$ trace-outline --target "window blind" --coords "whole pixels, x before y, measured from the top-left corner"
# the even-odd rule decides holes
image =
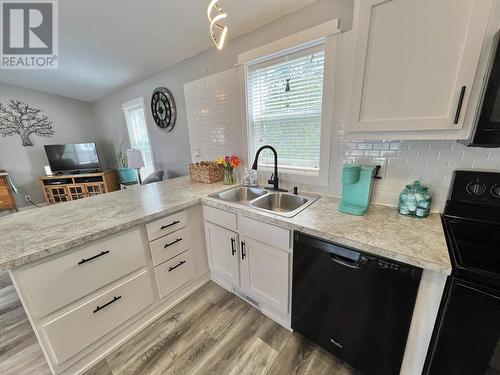
[[[140,171],[141,177],[145,178],[155,170],[154,161],[149,138],[145,116],[144,105],[142,104],[137,104],[128,107],[124,107],[125,116],[127,125],[131,148],[140,150],[141,151],[145,166]]]
[[[315,172],[319,172],[320,158],[321,123],[323,91],[324,59],[324,46],[319,46],[249,66],[247,72],[247,81],[250,149],[254,152],[262,145],[269,144],[276,148],[278,155],[279,166],[283,168]],[[265,152],[259,159],[259,165],[272,165],[273,161],[272,154]]]

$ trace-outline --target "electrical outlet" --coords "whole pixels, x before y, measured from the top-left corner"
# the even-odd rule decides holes
[[[358,164],[375,165],[380,165],[380,169],[377,176],[381,177],[379,181],[384,179],[386,175],[387,167],[387,160],[386,158],[378,157],[357,157],[356,159],[356,163]]]
[[[24,197],[26,201],[30,202],[31,198],[30,195],[25,195]]]

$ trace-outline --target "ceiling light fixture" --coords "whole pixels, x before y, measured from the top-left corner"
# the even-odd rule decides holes
[[[207,10],[207,14],[210,24],[210,35],[217,49],[221,50],[223,48],[224,44],[227,34],[228,28],[223,24],[219,22],[228,16],[216,3],[220,0],[212,0],[208,6]],[[217,37],[217,33],[219,34]]]

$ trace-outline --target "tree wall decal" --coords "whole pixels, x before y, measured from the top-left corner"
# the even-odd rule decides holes
[[[19,100],[10,100],[10,103],[5,106],[0,102],[0,133],[3,137],[10,136],[17,134],[21,136],[23,146],[34,146],[29,136],[32,134],[45,137],[49,137],[53,135],[54,131],[52,126],[53,122],[45,115],[41,114],[42,110],[31,107]]]

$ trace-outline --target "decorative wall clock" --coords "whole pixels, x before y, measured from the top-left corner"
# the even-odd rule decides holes
[[[174,99],[171,93],[167,88],[163,87],[159,87],[154,90],[152,95],[151,104],[151,109],[153,118],[156,124],[161,128],[169,132],[174,128],[176,120],[176,108]]]

